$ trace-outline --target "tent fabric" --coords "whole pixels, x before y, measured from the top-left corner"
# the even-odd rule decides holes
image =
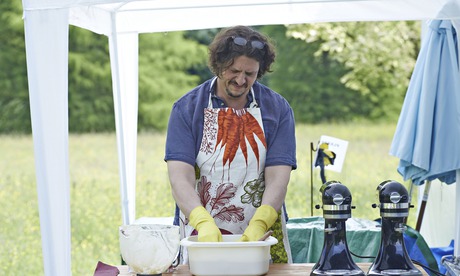
[[[123,223],[130,223],[135,215],[135,146],[137,139],[136,127],[137,99],[137,54],[133,46],[137,44],[137,35],[141,33],[225,27],[238,24],[249,25],[289,24],[323,22],[416,20],[439,19],[460,19],[460,0],[251,0],[104,0],[23,0],[28,78],[36,168],[37,184],[45,275],[70,275],[70,189],[68,155],[68,64],[68,26],[71,24],[109,37],[118,149]]]
[[[460,240],[460,213],[459,215],[460,209],[460,200],[457,199],[460,199],[460,185],[458,182],[456,185],[456,198],[457,198],[455,206],[456,213],[455,220],[455,232],[454,241],[455,239],[457,245],[454,245],[454,256],[460,257],[460,248],[459,244]],[[457,170],[457,174],[456,179],[460,179],[460,170]]]
[[[424,0],[400,0],[396,1],[380,0],[299,0],[295,1],[259,0],[254,1],[234,0],[221,0],[217,1],[209,0],[165,0],[147,1],[125,1],[121,4],[117,3],[93,5],[75,4],[81,1],[76,1],[70,11],[70,24],[91,30],[94,32],[107,35],[112,32],[114,27],[118,32],[137,32],[142,33],[225,27],[238,24],[247,25],[292,24],[323,22],[410,20],[425,20],[433,18],[443,19],[448,18],[460,17],[460,5],[458,0],[442,0],[438,1]],[[229,14],[237,14],[240,16],[226,16]],[[185,24],[183,18],[187,18]]]
[[[109,48],[111,63],[113,93],[114,97],[115,122],[117,133],[117,143],[120,178],[120,183],[122,214],[122,222],[126,225],[133,223],[135,215],[136,165],[138,102],[138,33],[125,33],[121,34],[115,33],[109,36]]]
[[[456,211],[454,207],[450,208],[446,208],[446,206],[455,206],[456,202],[456,184],[449,185],[441,182],[438,180],[431,181],[431,183],[425,208],[423,214],[423,219],[421,223],[419,231],[424,237],[427,243],[432,247],[440,247],[445,246],[454,238],[455,230],[453,226],[456,218]],[[417,194],[424,194],[426,186],[427,185],[417,186]],[[418,206],[422,203],[419,201]],[[444,227],[438,227],[442,225]]]
[[[24,18],[27,65],[32,126],[39,207],[43,259],[45,270],[45,275],[70,275],[70,184],[68,152],[68,96],[67,92],[68,86],[68,39],[68,24],[61,24],[68,19],[68,12],[61,10],[29,11]]]

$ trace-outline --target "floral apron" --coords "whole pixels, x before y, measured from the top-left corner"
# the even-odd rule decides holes
[[[213,108],[210,94],[208,107],[204,111],[204,121],[202,142],[195,166],[197,180],[196,189],[202,204],[212,216],[223,234],[242,234],[248,225],[256,210],[261,204],[263,194],[265,189],[264,172],[266,153],[267,149],[260,110],[255,99],[253,90],[251,89],[253,100],[248,108],[237,110],[230,108]],[[278,219],[272,227],[275,237],[279,240],[278,244],[272,247],[272,258],[274,262],[292,262],[286,228],[284,209],[283,207]],[[183,225],[184,238],[197,233],[190,225]],[[182,213],[181,222],[185,221]]]

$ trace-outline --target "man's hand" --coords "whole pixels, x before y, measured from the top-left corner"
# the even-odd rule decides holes
[[[203,206],[198,206],[191,211],[189,224],[195,228],[198,232],[198,242],[222,242],[222,235],[219,229],[215,223],[214,220],[208,212]]]
[[[272,206],[268,205],[261,205],[256,211],[253,217],[250,221],[248,226],[241,237],[240,241],[258,241],[267,231],[275,222],[278,217],[278,213]]]

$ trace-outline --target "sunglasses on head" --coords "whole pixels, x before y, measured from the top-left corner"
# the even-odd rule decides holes
[[[250,42],[251,47],[254,48],[258,49],[262,49],[265,47],[265,43],[261,41],[257,40],[252,40],[248,41],[248,40],[242,37],[232,36],[233,43],[240,46],[245,46]]]

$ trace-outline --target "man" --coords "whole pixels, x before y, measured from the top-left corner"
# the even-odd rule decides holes
[[[222,234],[242,234],[241,241],[257,241],[272,226],[282,231],[274,231],[280,245],[288,247],[285,225],[284,202],[291,171],[296,168],[295,145],[295,125],[293,112],[287,101],[283,97],[257,81],[267,72],[271,72],[271,66],[275,59],[274,47],[264,35],[246,26],[236,26],[225,29],[218,33],[209,47],[209,66],[215,77],[203,83],[180,98],[173,106],[168,127],[165,159],[167,163],[173,196],[181,212],[180,221],[177,211],[175,223],[180,225],[184,237],[198,233],[198,241],[210,241],[217,242],[222,240]],[[287,262],[291,255],[285,252],[277,259],[281,262]]]

